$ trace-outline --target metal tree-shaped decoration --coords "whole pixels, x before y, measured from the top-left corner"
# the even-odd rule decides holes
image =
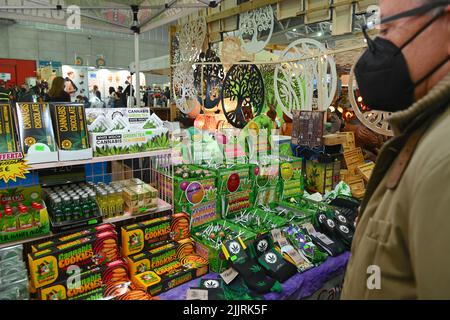
[[[274,24],[274,16],[273,11],[271,5],[264,7],[260,8],[250,11],[244,13],[240,15],[239,32],[239,36],[241,40],[246,51],[250,53],[256,53],[264,49],[264,48],[270,40],[272,35]],[[262,35],[262,33],[268,33],[269,33],[266,40],[258,40],[258,36]]]
[[[358,89],[357,83],[354,79],[354,66],[353,66],[350,73],[348,85],[348,94],[351,105],[354,112],[357,117],[366,127],[379,134],[389,136],[393,136],[394,134],[387,119],[391,114],[390,112],[379,111],[377,110],[371,110],[363,106],[362,98],[358,98],[362,101],[358,104],[356,96]]]
[[[243,129],[251,119],[260,114],[264,103],[264,83],[260,72],[256,65],[246,64],[232,66],[226,76],[224,81],[222,93],[222,106],[225,117],[234,127]]]
[[[218,64],[197,65],[196,69],[194,71],[194,84],[198,94],[197,98],[200,104],[202,104],[206,109],[211,109],[217,106],[220,101],[220,94],[222,90],[222,86],[224,77],[224,73],[222,65],[220,63],[220,59],[213,50],[209,49],[205,52],[207,53],[201,52],[196,62],[218,62]],[[202,75],[202,69],[203,71],[203,78]]]
[[[203,43],[205,39],[207,30],[205,18],[203,17],[199,17],[185,24],[184,24],[180,31],[178,38],[179,40],[179,47],[181,59],[183,62],[190,61],[194,61],[202,50]]]
[[[177,106],[183,113],[188,114],[194,109],[195,105],[195,101],[197,93],[194,86],[194,79],[193,70],[190,64],[179,64],[174,68],[173,79],[173,93],[175,102]]]
[[[300,39],[291,43],[283,52],[280,58],[282,60],[295,60],[297,61],[283,63],[278,66],[275,71],[274,81],[275,97],[283,112],[292,119],[292,110],[313,110],[313,93],[316,86],[318,95],[318,111],[324,111],[329,107],[335,94],[337,86],[337,76],[336,65],[333,58],[326,54],[326,49],[323,44],[315,40],[309,39]]]

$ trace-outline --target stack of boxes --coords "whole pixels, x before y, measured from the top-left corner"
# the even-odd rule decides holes
[[[0,250],[0,300],[29,300],[28,281],[28,274],[23,258],[23,249],[22,245],[19,245],[1,249]]]

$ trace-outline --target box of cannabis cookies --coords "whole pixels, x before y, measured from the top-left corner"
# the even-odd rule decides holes
[[[17,109],[16,107],[19,136],[20,138],[20,143],[23,153],[30,164],[34,163],[53,162],[58,161],[58,155],[57,148],[54,136],[49,106],[47,103],[17,103]]]
[[[62,161],[78,160],[83,159],[92,159],[92,149],[90,146],[88,135],[84,106],[81,104],[74,104],[52,103],[51,108],[52,118],[55,131],[55,136],[58,147],[59,160]]]

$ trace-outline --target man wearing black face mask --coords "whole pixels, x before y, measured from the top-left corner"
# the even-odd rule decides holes
[[[381,23],[379,37],[373,40],[367,37],[368,49],[362,56],[355,67],[355,76],[366,105],[373,109],[394,112],[390,120],[395,136],[382,148],[360,209],[359,221],[353,240],[352,255],[347,268],[342,295],[343,299],[450,299],[450,89],[450,1],[430,0],[380,0]]]

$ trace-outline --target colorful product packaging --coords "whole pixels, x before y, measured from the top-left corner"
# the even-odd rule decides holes
[[[316,160],[306,160],[306,181],[305,186],[308,191],[313,192],[318,192],[324,194],[329,191],[332,191],[340,181],[340,161],[335,161],[327,163],[321,163]]]
[[[85,159],[92,159],[92,148],[90,147],[84,109],[83,104],[51,104],[52,117],[55,130],[56,139],[59,151],[58,152],[60,161],[65,161]]]
[[[161,269],[161,275],[158,275],[157,272],[149,271],[133,276],[132,280],[136,287],[144,289],[153,296],[157,295],[174,288],[182,284],[202,276],[208,273],[208,261],[195,254],[184,258],[184,263],[177,260],[168,265],[165,266],[165,270]]]
[[[52,240],[37,244],[34,244],[31,246],[32,252],[36,252],[52,247],[60,245],[64,243],[71,242],[77,239],[82,238],[88,236],[92,234],[100,234],[107,231],[114,233],[116,233],[114,224],[103,224],[90,228],[81,230],[77,232],[71,233],[70,234],[58,237],[54,237]]]
[[[17,147],[15,133],[15,128],[13,116],[12,109],[10,104],[0,104],[0,153],[4,153],[15,152],[17,151]]]
[[[50,112],[49,105],[45,103],[18,103],[16,108],[19,133],[21,146],[26,158],[30,164],[34,163],[53,162],[58,161],[58,157],[57,146],[55,141],[54,134]]]
[[[218,201],[215,174],[209,170],[192,165],[180,165],[174,167],[174,194],[175,212],[184,212],[190,214],[192,226],[198,226],[215,220],[219,217],[220,213]]]
[[[122,227],[121,231],[122,245],[122,252],[123,256],[127,256],[139,253],[143,251],[154,247],[156,243],[167,240],[170,240],[171,228],[171,217],[167,216],[149,220],[128,226]]]
[[[253,197],[252,202],[255,206],[268,205],[273,202],[277,202],[278,200],[279,167],[279,161],[278,157],[272,156],[267,156],[265,157],[261,157],[258,163],[252,164],[250,168],[250,176],[252,180],[253,188]]]
[[[93,299],[93,294],[97,297],[103,297],[105,286],[109,284],[127,280],[129,280],[127,264],[121,260],[117,260],[105,265],[96,267],[80,274],[79,283],[66,279],[50,284],[38,289],[38,296],[40,300],[80,300]]]
[[[28,261],[31,279],[33,287],[37,289],[67,278],[66,269],[72,265],[77,265],[84,271],[96,266],[101,265],[117,260],[119,256],[117,241],[117,234],[109,231],[98,234],[92,234],[67,243],[63,243],[59,245],[50,247],[46,249],[32,253],[28,255]]]
[[[0,207],[3,210],[7,204],[14,210],[18,211],[20,205],[24,205],[28,208],[26,212],[17,216],[13,215],[7,216],[4,211],[3,217],[0,221],[0,243],[4,243],[47,234],[50,232],[50,223],[47,209],[44,202],[42,200],[42,188],[38,185],[28,187],[8,188],[0,191],[0,201],[2,205]]]
[[[280,163],[279,167],[280,179],[280,199],[284,199],[289,198],[293,196],[298,196],[302,195],[304,191],[303,166],[303,158],[294,157],[280,156]]]

